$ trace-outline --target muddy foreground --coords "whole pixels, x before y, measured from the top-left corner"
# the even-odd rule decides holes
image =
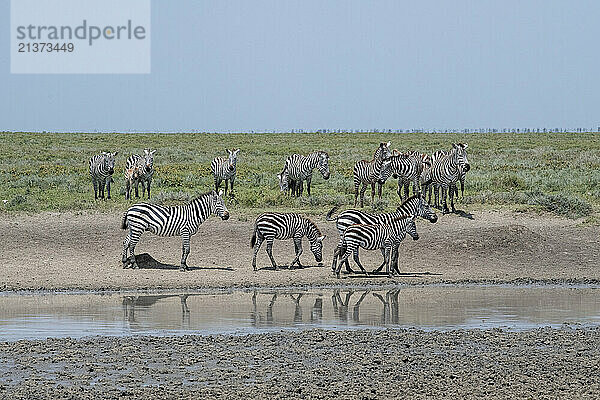
[[[137,247],[139,270],[122,269],[121,254],[125,231],[120,229],[121,215],[90,213],[45,213],[33,215],[0,216],[0,290],[61,290],[68,289],[101,290],[212,288],[384,284],[396,282],[414,284],[469,282],[493,282],[497,283],[537,281],[595,283],[600,282],[600,226],[581,226],[581,222],[545,215],[522,214],[506,212],[475,211],[470,215],[445,215],[435,224],[420,220],[417,226],[421,237],[418,241],[406,240],[402,243],[400,260],[402,275],[391,280],[383,276],[348,275],[339,280],[332,276],[330,268],[333,250],[339,239],[335,224],[320,218],[313,218],[325,235],[323,266],[317,266],[306,239],[301,261],[308,267],[300,270],[272,270],[264,246],[260,250],[258,261],[259,271],[255,272],[251,268],[252,252],[249,245],[254,219],[241,221],[234,215],[228,222],[212,217],[201,226],[199,233],[192,238],[188,264],[192,270],[185,273],[178,272],[182,241],[178,237],[164,238],[145,233]],[[279,264],[286,266],[294,257],[292,241],[275,241],[274,254]],[[361,251],[361,260],[368,269],[374,269],[382,262],[379,252]]]
[[[28,342],[0,343],[0,364],[4,372],[0,377],[0,397],[15,399],[44,398],[176,399],[219,398],[400,398],[409,396],[413,398],[596,398],[600,395],[600,331],[596,329],[571,329],[566,327],[559,330],[546,329],[517,333],[498,330],[484,331],[425,332],[408,330],[354,331],[340,332],[316,330],[293,333],[276,333],[242,336],[109,338],[105,337],[78,341],[67,339]]]

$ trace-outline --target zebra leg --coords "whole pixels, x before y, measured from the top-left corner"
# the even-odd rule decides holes
[[[233,197],[234,197],[234,191],[233,191],[235,175],[230,178],[230,196]]]
[[[456,210],[454,204],[454,198],[455,190],[457,193],[458,189],[457,186],[454,186],[450,188],[449,198],[450,196],[451,209],[452,213],[456,213]]]
[[[399,275],[400,275],[398,259],[399,255],[399,244],[395,244],[392,248],[390,255],[390,263],[392,268],[392,272],[394,271]]]
[[[340,273],[341,267],[344,263],[348,262],[348,259],[351,253],[351,251],[346,245],[346,250],[344,254],[341,258],[336,270],[335,271],[336,276],[339,280],[340,276]]]
[[[353,255],[354,260],[356,263],[360,268],[364,274],[368,276],[369,275],[367,271],[365,269],[360,262],[359,258],[359,254],[358,247],[354,250]]]
[[[138,198],[139,198],[139,187],[140,181],[139,179],[135,181],[135,197]]]
[[[150,192],[151,182],[151,178],[148,178],[147,183],[147,189],[148,199],[150,199]]]
[[[264,239],[262,235],[258,232],[256,234],[256,240],[253,251],[254,252],[253,257],[252,264],[254,272],[255,271],[257,270],[256,265],[256,260],[257,254]]]
[[[363,183],[360,192],[360,207],[363,208],[364,206],[364,196],[367,189],[367,184],[365,183]]]
[[[228,179],[225,179],[224,182],[225,183],[224,196],[225,198],[227,195],[228,183]]]
[[[307,186],[307,193],[309,197],[311,195],[310,190],[312,177],[310,176],[306,178]]]
[[[101,179],[99,183],[99,197],[102,199],[104,199],[104,190],[106,183],[107,182],[103,179]]]
[[[382,190],[383,184],[381,183],[376,184],[378,185],[378,197],[381,201],[382,195]]]
[[[438,185],[434,185],[433,190],[434,190],[435,206],[436,208],[440,209],[441,207],[439,199],[440,191],[440,186]]]
[[[130,228],[129,239],[129,248],[130,252],[129,263],[131,264],[131,268],[136,269],[140,268],[139,267],[136,262],[135,255],[135,247],[140,238],[142,231],[138,232],[134,231]]]
[[[390,246],[386,246],[383,250],[384,256],[384,261],[386,268],[386,274],[389,276],[387,277],[392,277],[392,273],[390,270],[390,256],[391,250]]]
[[[371,204],[373,207],[374,202],[375,192],[375,182],[374,182],[372,184],[371,182],[372,195],[372,199]]]
[[[190,236],[189,232],[185,231],[181,232],[182,238],[182,256],[180,270],[182,271],[186,271],[190,269],[187,265],[186,261],[188,256],[190,252]]]
[[[272,254],[272,250],[274,238],[272,237],[268,237],[270,238],[266,238],[267,243],[266,250],[267,253],[271,261],[273,268],[276,269],[278,268],[276,263]]]
[[[400,178],[398,178],[398,186],[397,193],[401,200],[402,200],[402,182]]]
[[[357,185],[355,181],[355,194],[354,207],[357,207],[357,203],[359,194],[359,189],[360,183],[358,184]]]
[[[448,189],[452,189],[450,187],[442,186],[441,190],[441,194],[443,203],[443,214],[448,214],[449,212],[449,210],[447,204],[447,195]]]
[[[129,263],[128,260],[128,252],[130,244],[130,238],[131,232],[128,232],[128,233],[123,243],[123,250],[122,257],[123,269],[127,268]]]
[[[371,272],[373,273],[377,273],[381,272],[381,271],[386,265],[386,261],[385,248],[381,248],[381,252],[383,257],[383,261],[381,265],[376,269]]]
[[[409,196],[410,180],[408,180],[404,182],[404,195],[407,200]],[[414,190],[413,191],[414,193]]]
[[[99,199],[98,198],[98,183],[96,179],[94,178],[92,178],[92,181],[94,190],[95,200]]]
[[[106,185],[107,193],[107,198],[110,199],[111,199],[110,189],[111,183],[111,179],[113,179],[109,176],[107,179]]]
[[[303,268],[299,260],[299,258],[303,251],[302,246],[302,238],[294,237],[295,254],[295,258],[292,261],[289,267],[291,269],[293,268],[294,264],[296,264],[297,263],[299,268]]]
[[[221,179],[220,179],[216,177],[214,178],[215,190],[218,193],[221,182]]]

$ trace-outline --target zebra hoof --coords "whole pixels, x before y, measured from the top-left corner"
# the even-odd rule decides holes
[[[186,265],[181,265],[179,270],[181,271],[179,272],[185,272],[189,270],[189,267]]]
[[[135,262],[131,264],[131,268],[134,269],[139,269],[139,267],[137,263]]]

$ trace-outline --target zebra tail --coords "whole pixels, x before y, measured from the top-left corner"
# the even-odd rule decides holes
[[[121,225],[121,229],[127,229],[127,212],[125,212],[123,216]]]
[[[332,217],[333,213],[340,207],[337,205],[336,205],[327,213],[326,218],[327,221],[333,221],[337,220],[337,217],[333,218]]]
[[[250,245],[251,248],[255,248],[254,247],[256,243],[256,226],[253,232],[253,234],[251,238]]]

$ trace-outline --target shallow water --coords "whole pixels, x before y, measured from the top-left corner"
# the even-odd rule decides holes
[[[315,328],[336,329],[370,328],[415,328],[428,330],[477,329],[502,328],[516,330],[526,330],[544,326],[559,327],[565,324],[580,326],[600,326],[600,287],[586,286],[466,286],[442,285],[421,287],[407,286],[384,289],[347,288],[289,289],[259,289],[250,291],[165,293],[149,294],[132,293],[92,294],[0,294],[0,341],[57,337],[71,337],[78,338],[94,335],[166,335],[231,333],[235,334],[256,333],[270,330]]]

